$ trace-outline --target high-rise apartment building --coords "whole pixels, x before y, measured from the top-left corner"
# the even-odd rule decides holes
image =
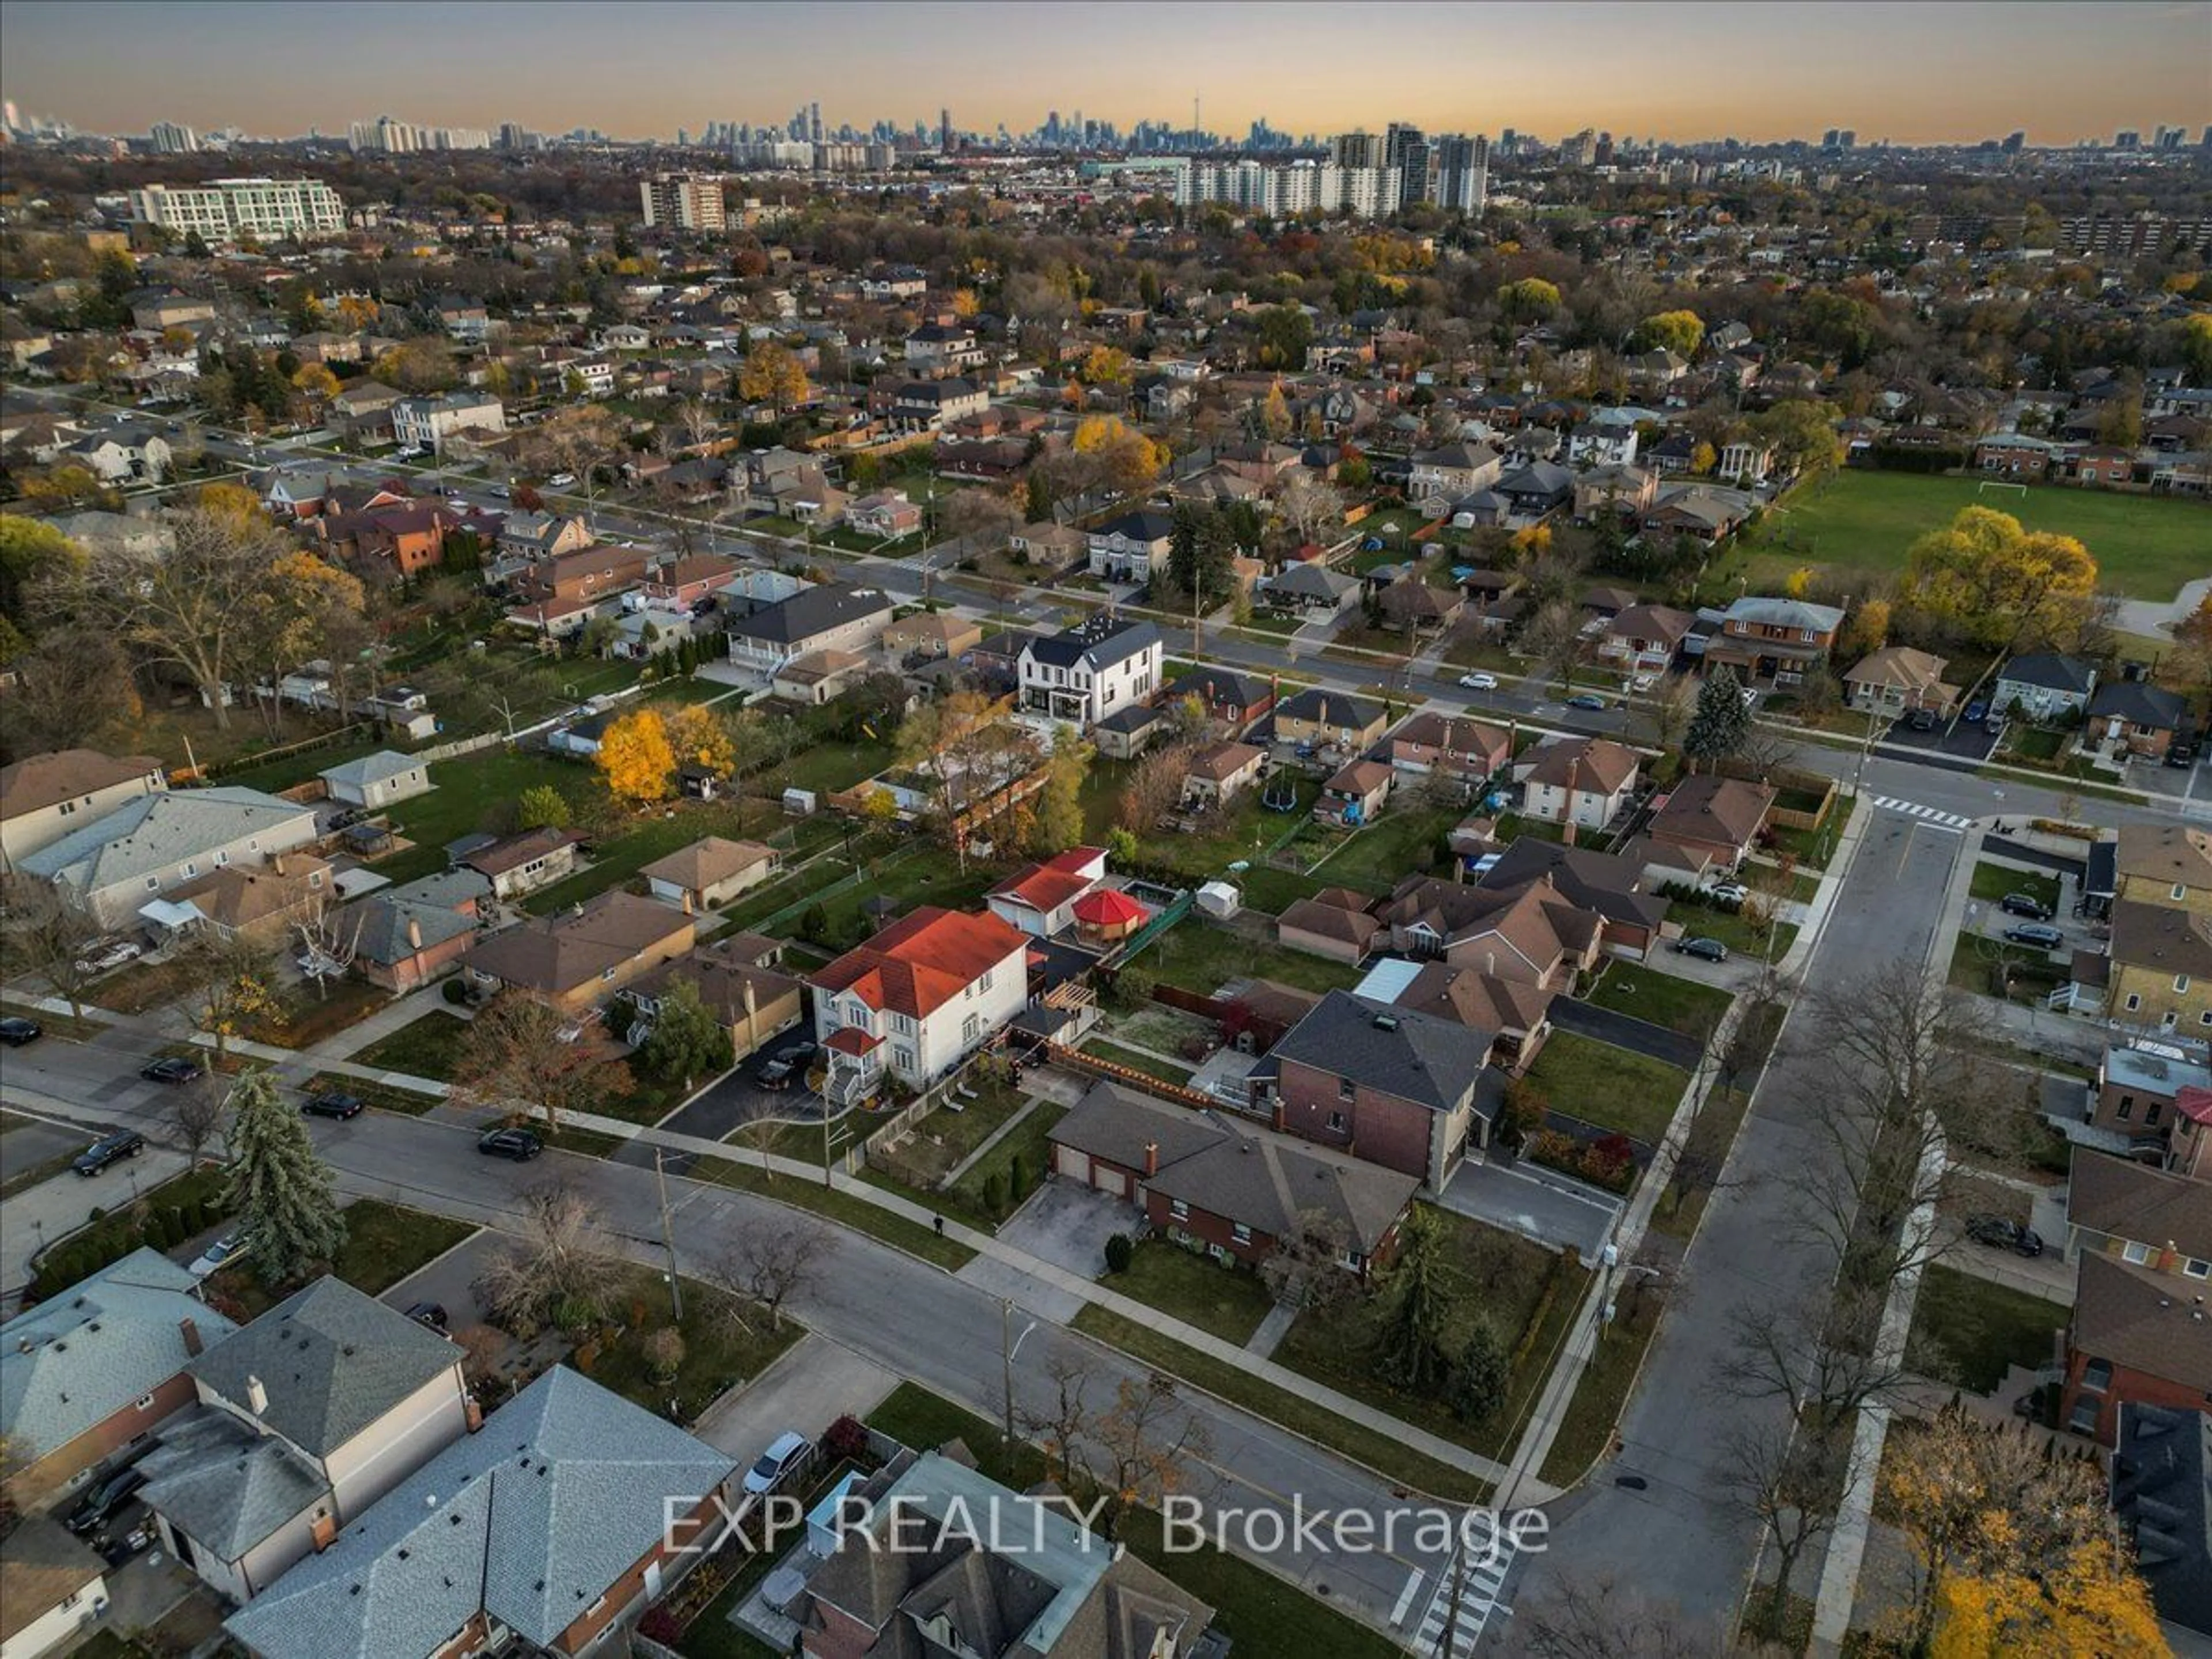
[[[1433,147],[1418,127],[1394,121],[1385,131],[1383,166],[1399,175],[1397,195],[1400,204],[1408,204],[1433,198],[1431,173],[1434,159]]]
[[[155,123],[149,132],[155,151],[161,154],[194,154],[199,150],[198,137],[191,128],[166,122]]]
[[[1565,167],[1584,168],[1593,166],[1595,159],[1596,135],[1591,129],[1585,129],[1561,141],[1559,154],[1559,165]]]
[[[719,177],[689,174],[658,174],[640,183],[643,222],[646,227],[715,232],[726,228],[723,183]]]
[[[1383,167],[1340,167],[1332,162],[1265,163],[1249,160],[1227,163],[1195,162],[1178,171],[1176,186],[1176,201],[1184,206],[1218,204],[1275,217],[1286,217],[1310,210],[1328,213],[1346,211],[1361,219],[1386,216],[1398,207],[1399,170]]]
[[[1443,135],[1435,141],[1436,159],[1434,201],[1440,209],[1472,214],[1480,214],[1486,204],[1490,144],[1485,136]]]
[[[317,180],[249,178],[216,180],[198,187],[145,186],[131,192],[134,221],[184,234],[197,233],[208,243],[233,243],[246,236],[264,240],[337,234],[345,230],[344,207],[336,191]]]
[[[1382,139],[1363,130],[1337,136],[1331,140],[1331,161],[1340,168],[1372,168],[1384,166],[1384,146]]]

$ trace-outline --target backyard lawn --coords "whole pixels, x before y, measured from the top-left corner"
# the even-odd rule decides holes
[[[414,844],[405,849],[375,861],[376,872],[400,883],[445,870],[447,861],[444,848],[448,842],[484,829],[528,788],[549,784],[573,799],[596,785],[596,773],[578,763],[562,760],[545,753],[500,747],[431,763],[428,773],[434,788],[392,806],[387,818],[397,836]]]
[[[1692,1036],[1707,1036],[1716,1027],[1733,1000],[1733,993],[1666,973],[1655,967],[1613,961],[1585,1000],[1594,1006],[1612,1009]]]
[[[1889,575],[1904,570],[1911,542],[1924,532],[1941,527],[1965,507],[1984,506],[2016,518],[2028,531],[2048,531],[2078,537],[2100,563],[2103,586],[2138,599],[2171,599],[2184,582],[2204,574],[2206,546],[2212,545],[2212,508],[2186,501],[2048,486],[1981,493],[1978,479],[1845,470],[1793,491],[1774,509],[1755,541],[1749,572],[1754,583],[1783,578],[1807,562]]]
[[[650,816],[633,818],[623,833],[602,840],[591,866],[529,894],[522,907],[535,915],[548,915],[621,885],[646,865],[711,835],[731,839],[763,841],[791,822],[775,804],[756,799],[706,804],[684,803],[654,811]]]
[[[1138,1243],[1127,1272],[1103,1275],[1101,1286],[1139,1301],[1240,1346],[1250,1338],[1273,1304],[1257,1273],[1230,1267],[1164,1239],[1152,1238]]]
[[[1573,1033],[1553,1032],[1527,1074],[1528,1080],[1546,1095],[1553,1110],[1654,1145],[1662,1139],[1689,1079],[1679,1067]]]
[[[442,1081],[449,1080],[464,1052],[470,1022],[441,1009],[432,1009],[351,1056],[352,1063]]]
[[[1080,1051],[1171,1084],[1187,1086],[1194,1070],[1190,1067],[1121,1046],[1102,1038],[1095,1038],[1080,1044]]]
[[[1150,824],[1137,830],[1140,865],[1177,872],[1192,882],[1223,876],[1228,864],[1242,860],[1259,867],[1266,851],[1304,827],[1320,786],[1302,775],[1297,781],[1297,805],[1294,811],[1273,811],[1261,805],[1261,790],[1255,787],[1241,793],[1226,810],[1210,815],[1200,832],[1163,831]],[[1093,763],[1082,789],[1087,836],[1093,844],[1102,844],[1109,831],[1118,825],[1117,814],[1133,765],[1103,758]]]
[[[1259,976],[1316,993],[1352,987],[1362,978],[1358,969],[1352,964],[1279,947],[1233,931],[1187,920],[1153,941],[1136,960],[1159,981],[1211,995],[1229,981]]]
[[[363,1197],[344,1208],[346,1237],[331,1264],[332,1275],[368,1295],[379,1296],[477,1231],[472,1224]],[[289,1292],[271,1291],[256,1274],[250,1255],[238,1267],[223,1270],[213,1280],[213,1288],[238,1304],[246,1317],[257,1316]]]
[[[787,1314],[776,1330],[764,1310],[747,1306],[742,1322],[724,1311],[739,1298],[714,1286],[688,1278],[682,1281],[684,1317],[672,1320],[665,1275],[653,1270],[626,1264],[616,1268],[607,1294],[608,1317],[620,1328],[610,1340],[586,1343],[570,1360],[601,1384],[651,1411],[688,1423],[725,1391],[756,1378],[805,1332]],[[644,1346],[650,1334],[673,1325],[682,1338],[681,1361],[672,1379],[655,1377]]]
[[[1988,1394],[1998,1387],[2010,1365],[2033,1368],[2054,1363],[2053,1334],[2068,1322],[2067,1310],[2059,1304],[1936,1263],[1926,1268],[1917,1294],[1905,1364],[1911,1371],[1956,1384],[1973,1393]]]
[[[1436,864],[1436,842],[1465,815],[1460,809],[1431,807],[1410,803],[1390,806],[1375,823],[1357,832],[1308,873],[1323,878],[1331,884],[1347,886],[1379,895],[1388,895],[1406,875],[1428,872]]]
[[[2033,873],[1984,860],[1975,864],[1970,894],[1976,900],[1996,902],[2010,893],[2020,892],[2033,897],[2055,914],[2063,891],[2060,879],[2055,876]]]

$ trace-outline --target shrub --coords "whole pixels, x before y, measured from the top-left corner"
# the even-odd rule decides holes
[[[869,1444],[868,1432],[865,1425],[849,1413],[836,1419],[825,1432],[822,1443],[824,1451],[835,1461],[857,1461],[866,1455]]]
[[[1117,1233],[1108,1238],[1105,1246],[1105,1256],[1109,1272],[1115,1274],[1127,1273],[1133,1261],[1133,1242],[1127,1234]]]
[[[672,1381],[681,1369],[685,1355],[685,1345],[680,1331],[672,1327],[663,1327],[650,1333],[644,1340],[643,1350],[653,1381],[664,1385]]]
[[[465,1006],[469,998],[467,984],[463,977],[457,975],[447,980],[441,993],[442,999],[448,1006]]]
[[[647,1639],[671,1648],[682,1640],[684,1627],[672,1612],[664,1605],[648,1608],[637,1625],[637,1634]]]
[[[1027,1172],[1024,1159],[1018,1153],[1010,1158],[1007,1174],[1009,1206],[1019,1205],[1028,1188]]]
[[[981,1194],[983,1206],[987,1212],[995,1217],[1005,1212],[1005,1187],[1003,1176],[995,1170],[987,1175],[982,1183]]]

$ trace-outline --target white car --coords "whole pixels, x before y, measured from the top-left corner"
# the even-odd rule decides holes
[[[76,963],[76,971],[82,974],[97,974],[110,971],[136,959],[143,954],[143,947],[137,943],[127,940],[108,945]]]
[[[1747,888],[1741,883],[1731,880],[1717,883],[1707,890],[1711,897],[1726,902],[1742,903],[1749,896]]]
[[[794,1431],[787,1431],[778,1437],[743,1478],[743,1490],[749,1494],[763,1494],[774,1489],[793,1468],[801,1464],[812,1449],[809,1440]]]
[[[547,487],[557,489],[573,488],[578,483],[574,474],[562,472],[554,475],[547,480]]]
[[[395,452],[394,459],[403,460],[411,460],[420,458],[424,452],[418,447],[410,445],[401,447]]]
[[[245,1254],[250,1247],[241,1241],[240,1234],[234,1232],[216,1241],[189,1265],[188,1271],[195,1279],[204,1279]]]
[[[1469,672],[1458,678],[1458,684],[1462,688],[1473,690],[1492,690],[1498,689],[1498,681],[1495,675],[1486,672]]]
[[[1640,672],[1632,678],[1630,687],[1631,692],[1639,694],[1650,691],[1656,683],[1656,676],[1650,672]]]

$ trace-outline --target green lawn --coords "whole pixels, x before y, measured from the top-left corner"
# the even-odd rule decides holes
[[[1260,976],[1314,993],[1352,987],[1362,976],[1352,964],[1264,944],[1243,934],[1188,919],[1152,942],[1137,961],[1160,982],[1211,995],[1231,980]]]
[[[1188,1085],[1194,1068],[1125,1048],[1101,1037],[1081,1043],[1079,1052],[1092,1054],[1166,1082],[1180,1085]]]
[[[1944,525],[1962,507],[1979,505],[2012,515],[2030,531],[2051,531],[2079,538],[2100,562],[2103,587],[2139,599],[2171,599],[2184,582],[2203,575],[2212,537],[2212,507],[2187,501],[2052,486],[1979,493],[1978,479],[1845,470],[1790,492],[1759,532],[1749,567],[1754,584],[1781,577],[1808,562],[1889,575],[1904,569],[1911,543],[1920,534]]]
[[[805,1332],[787,1313],[776,1329],[763,1310],[749,1308],[742,1322],[722,1311],[735,1299],[727,1292],[690,1278],[682,1281],[684,1317],[674,1321],[665,1278],[657,1271],[627,1265],[617,1270],[618,1279],[610,1291],[610,1317],[621,1325],[620,1334],[611,1340],[580,1349],[570,1359],[599,1382],[639,1405],[682,1422],[690,1422],[724,1392],[756,1378]],[[656,1380],[646,1358],[644,1342],[651,1334],[672,1324],[683,1339],[682,1361],[672,1381]]]
[[[2000,1384],[2008,1366],[2034,1367],[2054,1363],[2053,1334],[2067,1322],[2067,1311],[2061,1304],[1936,1263],[1925,1270],[1917,1297],[1905,1363],[1913,1371],[1952,1382],[1977,1394],[1989,1394]]]
[[[894,746],[887,737],[880,741],[823,741],[797,753],[788,765],[773,767],[749,780],[749,784],[778,799],[785,789],[795,787],[823,794],[853,787],[890,767],[895,758]]]
[[[1662,1139],[1689,1079],[1678,1067],[1571,1032],[1554,1032],[1527,1073],[1529,1081],[1545,1093],[1555,1110],[1656,1145]]]
[[[1705,937],[1718,939],[1732,952],[1765,960],[1769,954],[1770,940],[1758,933],[1751,922],[1741,915],[1678,898],[1671,902],[1670,919],[1681,924],[1686,937]],[[1778,962],[1787,952],[1799,931],[1796,922],[1777,922],[1771,929],[1771,958]]]
[[[501,821],[504,811],[528,788],[550,784],[574,800],[597,784],[596,774],[584,765],[542,753],[500,747],[431,763],[428,774],[434,787],[392,808],[387,818],[397,836],[414,844],[375,862],[376,872],[401,883],[447,868],[446,844]]]
[[[351,1063],[442,1081],[450,1080],[465,1051],[469,1029],[468,1021],[441,1009],[433,1009],[352,1055]]]
[[[1619,1304],[1622,1314],[1604,1330],[1591,1360],[1581,1376],[1541,1468],[1540,1479],[1555,1486],[1570,1486],[1579,1481],[1606,1452],[1644,1355],[1659,1323],[1662,1301],[1656,1290],[1645,1289],[1640,1296],[1625,1291]]]
[[[685,802],[634,820],[625,833],[602,840],[590,867],[529,894],[522,907],[536,915],[548,915],[621,885],[646,865],[711,835],[734,840],[762,840],[789,823],[778,806],[756,799],[708,804]]]
[[[1409,802],[1390,805],[1373,825],[1360,830],[1309,873],[1335,885],[1347,886],[1381,896],[1389,893],[1407,875],[1429,872],[1435,866],[1436,842],[1465,815],[1460,809],[1437,809]]]
[[[1656,966],[1613,962],[1586,1000],[1594,1006],[1613,1009],[1692,1036],[1705,1036],[1715,1029],[1734,998],[1729,992],[1666,973]]]
[[[2020,892],[2033,897],[2056,914],[2062,892],[2062,883],[2057,876],[2036,874],[1984,860],[1976,862],[1972,880],[1971,896],[1977,900],[1996,902],[2010,893]]]
[[[854,1194],[824,1188],[817,1178],[766,1174],[738,1152],[732,1160],[701,1159],[693,1175],[817,1212],[829,1221],[849,1228],[950,1270],[956,1270],[975,1258],[975,1251],[955,1240],[937,1235],[930,1226],[908,1219]]]
[[[1210,816],[1202,832],[1162,831],[1152,824],[1137,830],[1141,866],[1176,872],[1193,882],[1222,876],[1230,862],[1246,861],[1259,868],[1265,852],[1304,825],[1320,787],[1313,780],[1297,779],[1297,805],[1295,811],[1278,812],[1264,807],[1260,788],[1247,789],[1224,810]],[[1102,758],[1092,764],[1082,790],[1087,837],[1098,845],[1118,823],[1117,815],[1132,763]]]
[[[472,1224],[363,1197],[343,1210],[347,1235],[331,1266],[334,1276],[368,1295],[379,1296],[477,1231]],[[236,1302],[247,1317],[255,1317],[290,1292],[268,1289],[255,1273],[250,1255],[240,1265],[216,1275],[212,1287]]]
[[[1273,1301],[1255,1272],[1230,1267],[1162,1238],[1139,1242],[1127,1272],[1102,1277],[1103,1287],[1145,1303],[1239,1346],[1248,1340],[1271,1309]]]
[[[872,899],[886,898],[897,902],[900,915],[925,903],[952,909],[979,908],[984,895],[1008,872],[1003,868],[971,860],[963,872],[953,852],[933,841],[895,858],[863,861],[863,880],[822,902],[829,928],[823,942],[830,948],[845,948],[860,942],[877,928],[865,915],[862,907]],[[787,935],[797,932],[804,913],[778,922],[773,931]]]
[[[981,1157],[942,1198],[964,1206],[970,1214],[981,1218],[985,1212],[984,1190],[994,1175],[1003,1187],[1011,1181],[1014,1164],[1019,1160],[1024,1182],[1031,1191],[1051,1165],[1050,1131],[1067,1114],[1068,1108],[1047,1101],[1039,1103],[1016,1128]]]
[[[1237,878],[1245,908],[1274,916],[1298,900],[1312,896],[1331,884],[1322,877],[1310,876],[1270,866],[1257,865]]]

